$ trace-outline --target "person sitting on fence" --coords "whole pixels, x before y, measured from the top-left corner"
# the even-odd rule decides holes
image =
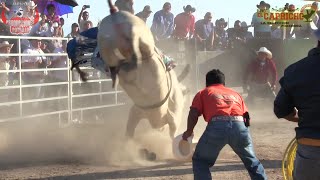
[[[212,18],[212,14],[209,12],[207,12],[204,17],[204,19],[198,20],[195,24],[195,37],[197,41],[198,49],[204,50],[205,49],[211,50],[213,48],[214,32],[214,26],[212,22],[211,23]]]
[[[214,46],[214,48],[219,49],[223,49],[227,48],[228,44],[228,37],[227,33],[225,29],[227,26],[227,22],[225,22],[224,18],[220,18],[222,19],[216,20],[215,25],[216,26],[215,29]]]
[[[196,10],[195,8],[190,5],[185,6],[187,7],[183,7],[184,12],[177,15],[174,20],[175,28],[174,32],[173,33],[174,38],[179,39],[190,39],[193,37],[195,26],[195,18],[193,14]]]
[[[30,41],[31,47],[23,51],[23,54],[34,55],[32,56],[23,56],[21,60],[21,63],[22,69],[38,69],[46,66],[47,61],[43,51],[41,49],[41,39],[32,39],[28,41]],[[24,84],[40,84],[44,82],[45,76],[45,72],[43,71],[37,71],[35,72],[24,72],[22,76],[22,81],[23,79]],[[41,98],[43,94],[43,89],[42,91],[41,86],[35,87],[35,90],[31,91],[26,91],[27,93],[27,98],[30,99],[36,99]]]
[[[244,35],[245,41],[246,42],[248,42],[248,40],[253,39],[253,35],[252,32],[248,31],[248,28],[252,26],[248,26],[246,22],[244,20],[241,24],[241,29]]]

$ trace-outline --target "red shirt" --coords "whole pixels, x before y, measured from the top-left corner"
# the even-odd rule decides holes
[[[194,98],[192,104],[191,108],[197,109],[199,113],[203,116],[206,122],[210,122],[211,118],[217,116],[243,116],[244,113],[248,111],[245,105],[242,97],[235,91],[220,84],[216,84],[208,87],[198,92]]]
[[[271,59],[266,59],[265,64],[261,64],[261,61],[257,60],[252,61],[248,66],[246,71],[244,79],[245,83],[248,81],[250,75],[251,75],[251,79],[250,80],[258,84],[264,84],[268,82],[270,80],[271,85],[275,85],[278,77],[277,78],[277,73],[275,64],[273,60]]]
[[[187,37],[187,36],[189,32],[192,36],[194,34],[195,26],[195,18],[192,14],[190,15],[189,15],[185,13],[181,13],[177,15],[174,20],[175,28],[174,35],[179,38],[183,38]]]

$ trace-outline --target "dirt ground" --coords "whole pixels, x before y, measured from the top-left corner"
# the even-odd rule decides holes
[[[132,180],[145,179],[159,180],[161,179],[184,180],[193,179],[192,168],[191,162],[180,162],[174,159],[171,153],[171,147],[170,140],[166,132],[151,131],[145,132],[149,128],[142,123],[137,130],[136,141],[125,141],[123,138],[125,117],[123,121],[110,121],[108,125],[90,126],[83,126],[68,128],[57,131],[55,126],[46,124],[51,128],[43,128],[43,122],[35,126],[31,126],[26,123],[18,126],[1,128],[0,140],[0,179],[55,179],[59,180],[74,179],[128,179]],[[261,161],[265,168],[269,179],[274,180],[279,179],[283,179],[281,171],[281,160],[286,147],[289,142],[294,136],[294,130],[295,124],[286,121],[282,119],[278,120],[273,114],[271,109],[266,108],[262,110],[252,110],[252,122],[251,131],[257,156]],[[237,156],[229,147],[225,147],[222,151],[215,166],[212,169],[212,174],[214,179],[239,179],[243,180],[250,179],[241,161]],[[138,157],[137,148],[145,147],[157,153],[158,160],[154,162],[146,161]],[[201,119],[196,127],[195,136],[200,136],[206,125]],[[186,125],[186,121],[183,121],[179,131],[180,134]]]

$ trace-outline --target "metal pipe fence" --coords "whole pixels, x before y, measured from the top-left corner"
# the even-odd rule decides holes
[[[78,74],[70,70],[71,64],[65,52],[61,53],[27,54],[23,53],[23,49],[29,48],[25,43],[32,39],[38,39],[45,40],[49,42],[58,41],[68,41],[68,38],[35,37],[21,36],[0,36],[0,42],[5,40],[13,44],[12,53],[8,54],[0,53],[0,63],[6,63],[9,58],[16,58],[16,67],[9,69],[0,67],[0,122],[9,122],[38,117],[45,118],[54,115],[59,121],[60,127],[64,127],[75,122],[85,122],[90,123],[91,119],[85,118],[84,113],[91,110],[96,110],[103,118],[103,110],[106,108],[121,106],[125,104],[126,98],[120,99],[119,96],[124,96],[123,91],[116,89],[112,89],[111,83],[111,79],[92,68],[81,68],[89,74],[89,81],[85,83],[81,82]],[[46,67],[28,69],[23,66],[23,58],[36,57],[40,56],[51,58],[63,58],[65,62],[63,67]],[[33,75],[31,79],[26,78],[31,73],[42,73],[39,77]]]

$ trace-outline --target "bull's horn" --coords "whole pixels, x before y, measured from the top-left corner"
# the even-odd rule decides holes
[[[108,4],[110,9],[110,14],[114,14],[114,13],[119,11],[117,7],[112,3],[112,0],[108,0]]]

